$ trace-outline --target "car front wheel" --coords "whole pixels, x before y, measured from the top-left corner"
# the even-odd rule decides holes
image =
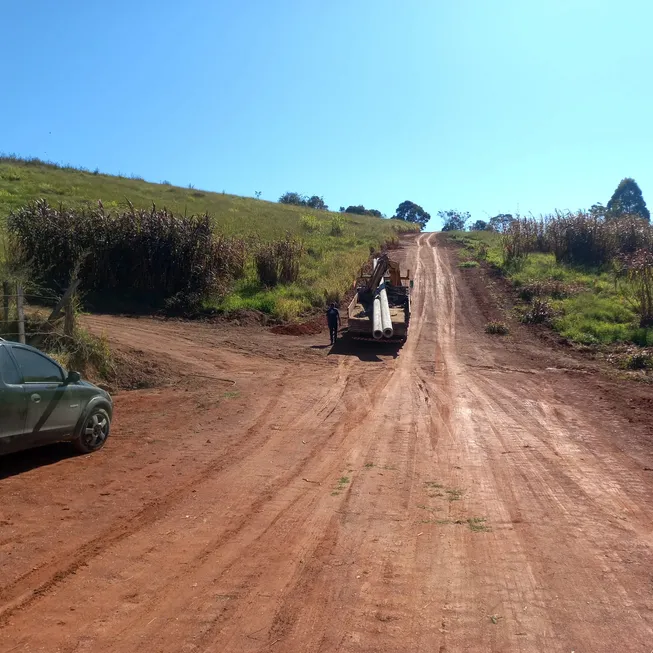
[[[75,447],[80,453],[90,453],[99,450],[105,444],[110,432],[110,417],[106,410],[98,407],[93,409],[85,420],[80,433],[76,440],[72,441]]]

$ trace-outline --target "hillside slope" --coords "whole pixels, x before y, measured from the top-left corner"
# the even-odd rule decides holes
[[[328,298],[338,299],[351,284],[356,272],[369,256],[370,248],[379,248],[402,232],[415,230],[414,224],[372,217],[312,210],[306,207],[292,206],[226,194],[146,182],[141,179],[112,176],[69,167],[61,167],[36,160],[23,160],[12,157],[0,158],[0,224],[4,221],[9,213],[38,198],[44,198],[52,205],[64,204],[69,207],[95,206],[100,199],[105,209],[118,211],[127,208],[130,202],[137,208],[166,207],[175,213],[188,214],[209,213],[218,233],[266,241],[282,238],[287,234],[302,238],[306,252],[300,266],[300,278],[297,283],[268,290],[258,285],[253,268],[228,297],[213,302],[217,307],[229,310],[248,308],[260,310],[285,318],[291,318],[323,303]]]

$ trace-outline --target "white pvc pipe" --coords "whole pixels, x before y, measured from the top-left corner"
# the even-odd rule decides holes
[[[377,294],[374,299],[373,304],[372,324],[373,330],[373,335],[374,339],[381,339],[383,336],[382,318],[381,303],[380,298]]]
[[[383,337],[390,338],[393,336],[393,330],[389,307],[385,285],[383,281],[379,287],[379,290],[378,296],[380,301],[381,317],[381,325]]]

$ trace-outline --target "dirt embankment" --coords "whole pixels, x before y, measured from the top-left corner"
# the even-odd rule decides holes
[[[263,328],[94,316],[87,320],[94,332],[105,332],[118,349],[140,350],[170,371],[168,387],[117,394],[114,431],[105,450],[87,457],[70,457],[66,447],[53,447],[0,460],[0,651],[108,651],[352,651],[533,651],[649,652],[653,628],[653,590],[649,579],[653,553],[653,431],[651,388],[608,379],[570,351],[547,349],[526,329],[498,339],[483,332],[493,308],[486,289],[471,282],[434,235],[426,234],[393,254],[416,272],[410,339],[400,351],[340,342],[331,350],[325,333],[301,336],[277,335]]]

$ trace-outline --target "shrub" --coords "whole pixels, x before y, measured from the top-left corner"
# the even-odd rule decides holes
[[[550,321],[554,314],[554,312],[550,304],[546,301],[536,297],[532,301],[530,309],[522,316],[522,322],[531,324],[546,323]]]
[[[300,206],[306,206],[307,202],[307,197],[299,193],[295,192],[286,192],[279,198],[278,202],[284,204],[288,204]]]
[[[304,302],[302,300],[283,297],[279,297],[275,303],[275,312],[283,321],[289,321],[298,317],[305,308]]]
[[[325,289],[324,294],[324,303],[328,305],[332,303],[340,304],[342,298],[342,294],[340,290],[336,289]]]
[[[626,356],[623,360],[622,364],[625,369],[638,370],[653,370],[653,352],[639,351]]]
[[[485,328],[485,332],[489,334],[498,335],[505,335],[509,333],[509,329],[508,326],[501,322],[492,321],[488,323]]]
[[[608,265],[618,255],[631,254],[640,249],[653,249],[653,228],[644,220],[637,216],[623,216],[615,219],[607,220],[598,211],[559,212],[540,218],[522,218],[514,219],[506,226],[501,235],[504,267],[519,268],[523,259],[531,252],[554,253],[557,262],[586,267],[596,268]]]
[[[21,178],[18,168],[13,166],[6,168],[1,174],[0,172],[0,177],[6,181],[19,181]]]
[[[321,224],[317,217],[310,214],[300,216],[300,225],[304,231],[311,233],[319,231]]]
[[[345,226],[345,218],[339,215],[337,215],[332,218],[331,223],[330,234],[337,237],[343,235]]]
[[[571,286],[554,279],[528,282],[519,288],[519,298],[530,303],[536,297],[550,296],[554,299],[563,299],[569,297],[577,290]]]
[[[477,261],[464,261],[460,263],[458,267],[461,268],[474,268],[479,266],[477,265],[479,265]]]
[[[199,298],[214,294],[224,294],[234,279],[243,275],[246,253],[244,241],[214,236],[209,216],[175,216],[166,210],[132,210],[122,213],[107,213],[101,205],[95,209],[54,209],[44,201],[39,201],[10,214],[8,219],[9,239],[25,263],[29,262],[36,282],[59,292],[69,284],[71,271],[78,266],[82,288],[97,305],[130,304],[134,302],[149,308],[164,307],[167,300],[184,295]]]
[[[549,247],[554,254],[557,261],[575,265],[594,266],[599,266],[609,261],[615,250],[615,243],[610,230],[605,228],[605,222],[596,214],[580,212],[574,213],[564,213],[558,212],[549,218],[546,224]]]

